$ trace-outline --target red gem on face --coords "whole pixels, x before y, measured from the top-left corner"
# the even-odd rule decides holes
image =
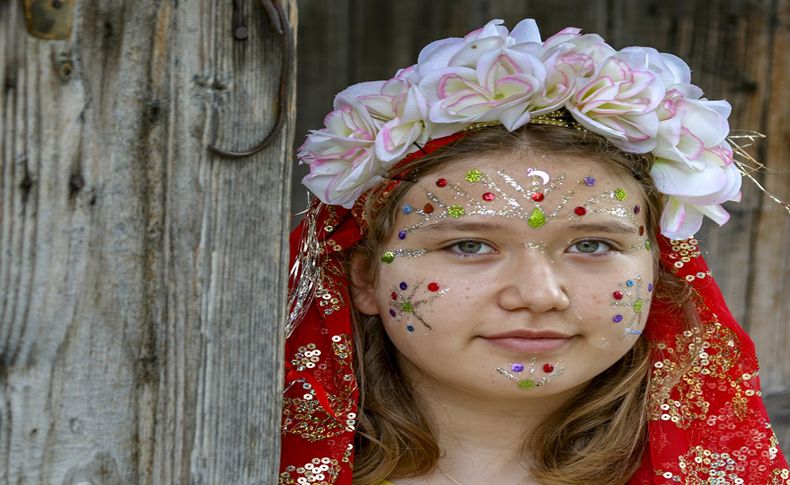
[[[646,228],[642,225],[640,225],[639,230],[639,234],[640,236],[644,235],[645,229]]]
[[[487,192],[482,195],[482,199],[489,202],[494,200],[495,199],[495,195],[494,194],[490,192]]]
[[[585,208],[581,206],[579,206],[574,209],[574,213],[579,216],[584,216],[586,213],[587,212]]]
[[[545,373],[549,373],[553,372],[554,368],[553,364],[547,363],[543,365],[543,369]]]
[[[543,193],[537,192],[531,195],[532,200],[536,202],[540,202],[545,199],[543,198],[545,197]]]
[[[618,290],[613,293],[613,298],[617,300],[619,300],[623,299],[624,295],[623,292]]]
[[[423,207],[423,212],[427,214],[431,214],[434,210],[434,207],[429,203]]]
[[[429,291],[434,292],[438,291],[440,289],[440,285],[439,284],[435,282],[432,282],[428,284],[427,287]]]
[[[436,185],[439,187],[445,187],[447,184],[448,183],[446,179],[442,178],[440,178],[436,181]]]
[[[397,294],[396,292],[392,292],[391,295],[391,299],[393,300],[397,300]]]

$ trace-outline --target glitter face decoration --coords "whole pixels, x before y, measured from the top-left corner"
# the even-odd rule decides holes
[[[648,282],[653,280],[653,254],[644,249],[648,234],[644,227],[647,206],[638,183],[602,164],[579,157],[548,154],[538,162],[523,155],[495,155],[452,161],[434,173],[426,174],[405,191],[392,220],[392,230],[379,252],[376,281],[358,287],[370,289],[359,311],[378,316],[408,375],[430,385],[431,392],[469,390],[469,394],[507,401],[554,395],[584,384],[620,359],[633,345],[649,311]],[[547,338],[560,340],[555,344],[537,342]],[[622,300],[614,300],[614,291],[622,291]],[[619,324],[612,319],[618,314],[623,316]]]
[[[537,357],[531,357],[526,364],[519,362],[513,362],[497,367],[496,370],[500,375],[511,381],[513,381],[518,389],[528,391],[544,386],[563,373],[564,369],[559,363],[553,362],[547,362],[539,363]]]
[[[390,296],[391,303],[388,312],[389,316],[397,322],[405,322],[405,328],[410,334],[416,330],[414,322],[418,322],[423,325],[426,329],[432,329],[431,325],[426,322],[419,310],[422,307],[429,304],[448,293],[450,289],[441,287],[440,283],[433,281],[426,283],[419,281],[412,285],[405,281],[401,281],[396,288],[391,291]]]
[[[632,336],[636,337],[643,333],[636,327],[640,327],[643,320],[643,312],[646,304],[642,289],[642,279],[640,275],[636,275],[635,277],[627,280],[619,285],[617,289],[613,291],[611,307],[616,311],[612,317],[611,321],[622,328],[622,337]],[[651,294],[653,290],[653,284],[648,282],[647,289],[647,293]]]
[[[568,203],[581,188],[588,190],[596,186],[596,179],[589,175],[579,179],[568,188],[566,174],[561,173],[552,178],[548,171],[532,168],[526,170],[527,185],[520,184],[515,177],[502,170],[495,170],[493,176],[489,176],[487,171],[474,168],[466,170],[461,182],[455,182],[449,177],[436,178],[432,185],[436,188],[425,191],[428,201],[421,210],[416,210],[409,204],[402,206],[402,213],[420,217],[418,221],[399,230],[398,238],[402,240],[411,232],[425,226],[430,222],[450,218],[478,215],[508,217],[524,220],[531,229],[539,229],[549,222],[562,216]],[[639,212],[639,206],[627,206],[628,193],[623,187],[618,187],[588,196],[583,203],[573,206],[567,213],[567,221],[597,213],[606,213],[632,221]],[[546,202],[547,196],[556,191],[562,192],[560,199],[550,204]],[[505,205],[492,206],[494,201],[502,201]]]
[[[383,263],[390,264],[394,262],[396,258],[401,257],[407,257],[412,258],[422,256],[426,254],[429,250],[422,248],[402,248],[388,251],[385,251],[382,255],[380,259]]]
[[[524,247],[528,249],[532,249],[542,253],[545,253],[546,249],[546,243],[544,242],[536,241],[538,242],[532,241],[528,241],[524,243]]]

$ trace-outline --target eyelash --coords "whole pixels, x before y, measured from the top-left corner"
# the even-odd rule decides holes
[[[595,257],[601,257],[620,250],[613,242],[600,239],[583,239],[571,243],[567,251],[569,254],[580,254]],[[443,247],[442,249],[449,252],[454,255],[462,258],[478,256],[483,256],[496,253],[496,249],[489,243],[472,239],[467,239],[451,243]],[[573,248],[580,244],[586,242],[593,243],[597,243],[605,247],[604,252],[596,252],[586,253],[582,251],[572,251]],[[480,244],[481,248],[488,248],[490,251],[473,253],[464,252],[459,249],[459,245],[466,243]]]
[[[456,256],[464,258],[468,257],[483,256],[496,253],[496,251],[492,245],[488,243],[482,241],[471,239],[467,239],[454,242],[445,246],[443,250],[447,251]],[[458,249],[458,246],[464,243],[473,243],[480,244],[481,248],[486,247],[490,249],[490,251],[481,253],[469,253],[463,252]]]
[[[584,239],[577,241],[573,242],[569,247],[567,252],[574,254],[579,254],[596,257],[599,257],[607,255],[613,252],[619,251],[615,244],[609,241],[598,239]],[[602,252],[595,252],[587,253],[580,251],[570,251],[575,247],[580,244],[586,242],[597,243],[606,246],[606,251]]]

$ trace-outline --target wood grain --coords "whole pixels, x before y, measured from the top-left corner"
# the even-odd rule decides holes
[[[277,474],[282,357],[281,342],[287,268],[287,243],[294,90],[290,93],[289,123],[271,147],[252,157],[231,162],[207,154],[211,126],[218,126],[218,145],[231,149],[248,148],[261,140],[274,121],[282,49],[258,2],[240,1],[250,34],[245,42],[232,38],[232,2],[170,2],[109,0],[77,3],[73,33],[67,41],[49,42],[27,35],[19,2],[0,2],[0,77],[5,83],[0,100],[0,464],[0,483],[118,483],[271,484]],[[296,4],[284,1],[295,28]]]

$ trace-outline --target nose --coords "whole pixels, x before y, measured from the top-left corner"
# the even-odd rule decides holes
[[[509,311],[526,310],[536,313],[540,313],[555,310],[561,311],[567,309],[571,302],[553,263],[543,254],[528,250],[523,259],[512,262],[501,276],[502,286],[498,294],[500,307]]]

